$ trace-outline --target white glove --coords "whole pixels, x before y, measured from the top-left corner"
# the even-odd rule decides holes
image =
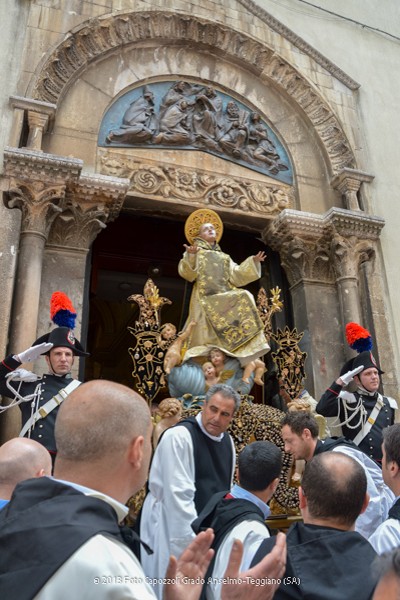
[[[362,365],[353,370],[349,371],[343,375],[339,376],[344,385],[347,385],[353,380],[354,376],[364,370],[364,366]]]
[[[12,380],[13,381],[34,382],[38,380],[40,378],[36,374],[32,372],[22,368],[19,368],[13,371],[12,371],[6,375],[6,379]]]
[[[21,364],[29,362],[35,361],[38,357],[47,352],[53,347],[53,343],[44,343],[46,342],[33,346],[22,352],[15,357],[21,362]]]

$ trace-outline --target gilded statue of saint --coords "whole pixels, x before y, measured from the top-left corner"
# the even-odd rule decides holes
[[[185,232],[189,245],[184,244],[185,252],[179,264],[179,274],[186,280],[194,283],[190,303],[188,322],[195,321],[196,325],[186,342],[187,348],[184,358],[184,362],[190,358],[207,355],[211,347],[219,348],[227,355],[238,359],[242,367],[268,352],[269,346],[265,337],[261,320],[253,297],[248,291],[239,288],[261,277],[261,264],[266,257],[263,251],[249,257],[239,265],[222,251],[218,243],[222,235],[223,225],[218,215],[212,210],[201,209],[191,214],[186,223]]]

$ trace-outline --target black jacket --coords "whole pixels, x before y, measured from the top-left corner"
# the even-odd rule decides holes
[[[353,531],[344,531],[328,527],[299,523],[290,526],[287,536],[287,561],[286,570],[281,583],[274,596],[274,600],[369,600],[372,596],[377,580],[371,571],[371,565],[377,554],[367,540],[358,533]],[[251,566],[255,565],[267,554],[271,551],[277,538],[273,537],[263,541],[254,558]]]
[[[360,449],[371,458],[378,461],[382,461],[382,452],[381,448],[382,440],[382,432],[385,427],[393,424],[395,411],[390,405],[387,397],[383,396],[384,407],[380,411],[376,420],[370,431],[358,445]],[[316,407],[316,412],[326,417],[336,417],[340,409],[340,421],[344,421],[346,416],[343,406],[343,401],[338,397],[343,388],[334,381],[329,389],[327,389],[321,397]],[[354,427],[359,420],[360,414],[359,410],[355,410],[356,402],[353,409],[350,404],[348,409],[349,425],[343,425],[342,428],[343,435],[347,438],[353,440],[361,429],[361,425],[355,428]],[[361,399],[368,417],[376,404],[378,393],[371,396],[357,392],[353,393],[357,400]]]
[[[72,487],[46,477],[27,480],[17,485],[11,500],[0,512],[0,585],[1,599],[31,600],[67,559],[87,541],[99,533],[115,537],[121,541],[127,542],[125,531],[119,527],[114,509],[103,500],[87,496]]]
[[[34,382],[11,382],[11,386],[15,389],[19,388],[19,394],[24,397],[33,394],[38,385],[41,386],[40,391],[39,408],[45,404],[61,390],[68,386],[72,379],[70,375],[60,376],[46,374],[41,378]],[[54,436],[54,431],[55,421],[59,408],[57,405],[48,416],[38,421],[32,431],[30,437],[44,446],[52,453],[56,453],[56,446]],[[12,371],[21,367],[21,363],[15,359],[10,355],[3,360],[0,364],[0,394],[9,397],[13,397],[6,384],[6,375]],[[19,405],[22,415],[22,426],[31,418],[31,402],[23,402]]]

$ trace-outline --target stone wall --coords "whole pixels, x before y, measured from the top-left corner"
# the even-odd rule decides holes
[[[313,364],[309,374],[318,393],[331,381],[345,355],[342,327],[347,318],[374,323],[381,358],[385,356],[388,390],[396,396],[398,355],[396,337],[400,327],[393,315],[400,304],[400,292],[395,285],[399,239],[395,228],[400,216],[394,202],[399,153],[396,136],[397,116],[394,100],[399,94],[400,82],[391,76],[399,57],[398,43],[349,22],[327,16],[291,0],[279,4],[274,1],[231,0],[194,2],[106,0],[94,2],[81,0],[19,0],[5,14],[7,33],[0,42],[10,75],[0,94],[2,109],[1,150],[7,145],[18,147],[22,135],[32,154],[13,154],[2,188],[9,207],[22,207],[19,195],[23,161],[57,172],[57,160],[75,165],[74,178],[60,182],[56,210],[61,212],[42,231],[42,247],[36,251],[44,267],[37,277],[36,303],[42,305],[59,278],[54,257],[64,265],[75,302],[82,308],[86,252],[106,221],[117,216],[122,204],[137,211],[163,206],[182,215],[204,202],[207,195],[180,198],[170,186],[168,194],[158,194],[135,182],[136,173],[164,176],[172,167],[184,175],[205,177],[211,173],[225,190],[211,202],[229,223],[258,233],[280,253],[297,303],[295,324],[307,331]],[[295,176],[287,211],[273,222],[277,215],[225,202],[232,189],[271,185],[267,177],[200,152],[160,151],[150,147],[125,151],[98,149],[97,140],[102,117],[116,98],[138,85],[177,80],[201,81],[233,96],[259,113],[271,125],[292,159]],[[0,319],[3,325],[0,342],[5,350],[19,240],[19,211],[2,207],[2,276],[7,283],[0,304]],[[28,297],[14,294],[13,326],[20,341],[31,332],[21,323]],[[350,17],[375,22],[376,3],[372,1]],[[41,332],[49,326],[43,315],[30,327]],[[325,5],[345,14],[348,7],[329,0]],[[63,228],[72,221],[84,239]],[[124,201],[128,182],[116,181],[123,176],[131,179],[129,195]],[[39,197],[36,184],[31,200]],[[20,292],[25,282],[16,280]],[[33,98],[28,104],[19,98]],[[33,233],[23,220],[27,233]],[[119,206],[111,211],[110,202]]]

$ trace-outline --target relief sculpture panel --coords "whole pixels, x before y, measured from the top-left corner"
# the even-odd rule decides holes
[[[159,82],[133,89],[116,100],[107,111],[103,119],[99,134],[98,145],[102,147],[126,147],[179,148],[187,150],[201,150],[240,164],[246,167],[288,184],[293,182],[293,173],[289,157],[278,137],[262,118],[260,114],[224,93],[210,86],[182,81],[176,82]]]

